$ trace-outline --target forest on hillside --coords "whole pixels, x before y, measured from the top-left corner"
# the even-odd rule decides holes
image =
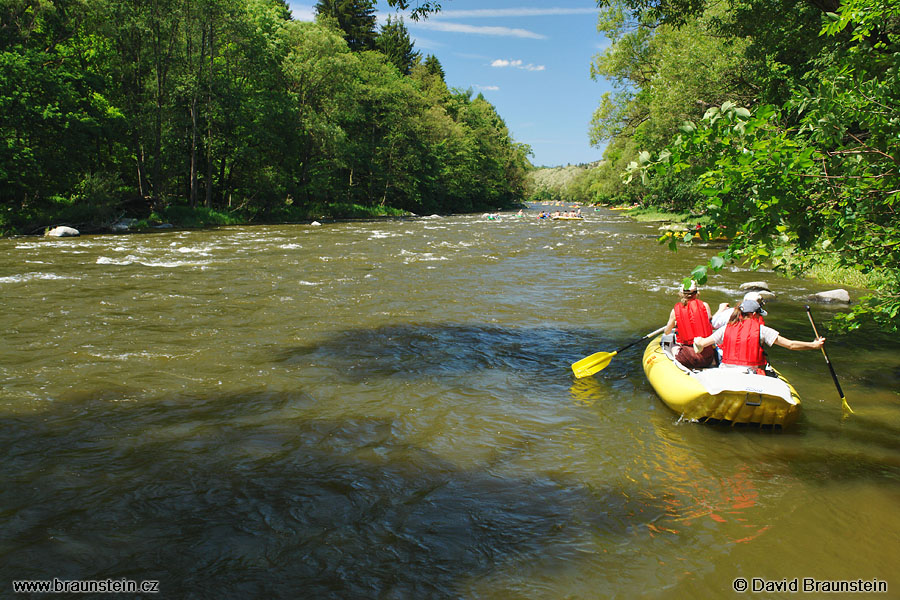
[[[529,199],[534,202],[551,201],[588,201],[590,197],[589,180],[589,175],[596,172],[599,162],[574,165],[535,168],[529,172]]]
[[[900,326],[900,103],[900,4],[887,0],[600,0],[599,31],[612,42],[591,64],[592,77],[611,81],[615,90],[602,96],[589,129],[592,142],[606,149],[600,166],[582,173],[570,185],[570,199],[601,203],[625,203],[702,215],[711,227],[661,240],[673,246],[692,239],[727,238],[730,248],[691,274],[699,280],[733,260],[799,275],[822,263],[867,275],[874,293],[855,305],[843,323],[852,327],[869,318],[894,331]]]
[[[68,224],[96,231],[124,217],[165,221],[198,211],[239,222],[297,220],[312,215],[461,212],[509,207],[523,199],[530,147],[515,142],[492,104],[468,90],[448,89],[439,59],[416,52],[401,17],[392,17],[378,29],[372,0],[319,0],[316,23],[294,21],[284,0],[8,0],[0,8],[0,234],[38,233],[52,224]],[[419,2],[415,17],[440,7],[430,2]],[[405,0],[390,0],[392,6],[407,8]]]

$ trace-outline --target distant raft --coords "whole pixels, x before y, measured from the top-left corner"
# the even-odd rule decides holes
[[[561,216],[550,216],[551,220],[583,220],[583,216],[565,216],[559,215]]]
[[[800,399],[796,391],[782,375],[770,367],[772,375],[749,374],[735,369],[717,368],[690,370],[675,361],[668,345],[662,346],[659,335],[648,344],[643,356],[643,367],[647,378],[658,395],[667,406],[686,420],[787,427],[797,420],[800,410]]]

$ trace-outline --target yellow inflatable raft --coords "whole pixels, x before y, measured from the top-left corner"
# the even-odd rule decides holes
[[[663,402],[684,419],[692,421],[717,421],[787,427],[796,421],[800,410],[800,400],[796,391],[780,373],[772,369],[777,377],[745,373],[731,368],[713,368],[690,371],[675,361],[668,346],[664,347],[660,342],[661,337],[657,336],[648,345],[643,356],[643,369],[650,383]]]

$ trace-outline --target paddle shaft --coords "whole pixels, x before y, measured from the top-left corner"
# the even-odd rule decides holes
[[[663,327],[611,353],[603,352],[595,353],[578,361],[572,365],[572,370],[577,378],[587,377],[603,369],[608,365],[612,358],[622,351],[663,331],[666,327]]]
[[[629,348],[662,332],[665,330],[665,326],[660,328],[625,346],[617,350],[612,354],[617,354]]]
[[[845,401],[845,397],[839,382],[837,376],[824,347],[824,346],[821,347],[822,352],[831,374],[834,383],[841,399]],[[806,310],[816,338],[820,337],[817,331],[817,329],[811,313],[810,307],[807,304]]]

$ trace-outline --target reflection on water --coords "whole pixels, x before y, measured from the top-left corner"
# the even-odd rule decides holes
[[[0,325],[0,442],[5,451],[0,467],[0,590],[20,579],[158,579],[165,597],[485,598],[716,597],[728,594],[734,577],[890,578],[898,556],[900,473],[897,342],[873,332],[829,339],[829,352],[857,415],[841,422],[840,405],[824,366],[812,353],[779,353],[773,358],[799,391],[805,406],[798,426],[781,434],[683,423],[660,402],[642,375],[638,347],[624,352],[594,377],[575,381],[569,365],[586,355],[623,346],[663,323],[683,272],[714,251],[707,247],[671,254],[656,244],[656,229],[602,210],[577,223],[469,216],[307,226],[256,227],[58,240],[23,238],[0,241],[0,286],[5,310]],[[780,293],[768,317],[788,338],[808,338],[802,303],[810,283],[764,275]],[[702,292],[711,304],[736,298],[740,282],[761,277],[735,267]]]

